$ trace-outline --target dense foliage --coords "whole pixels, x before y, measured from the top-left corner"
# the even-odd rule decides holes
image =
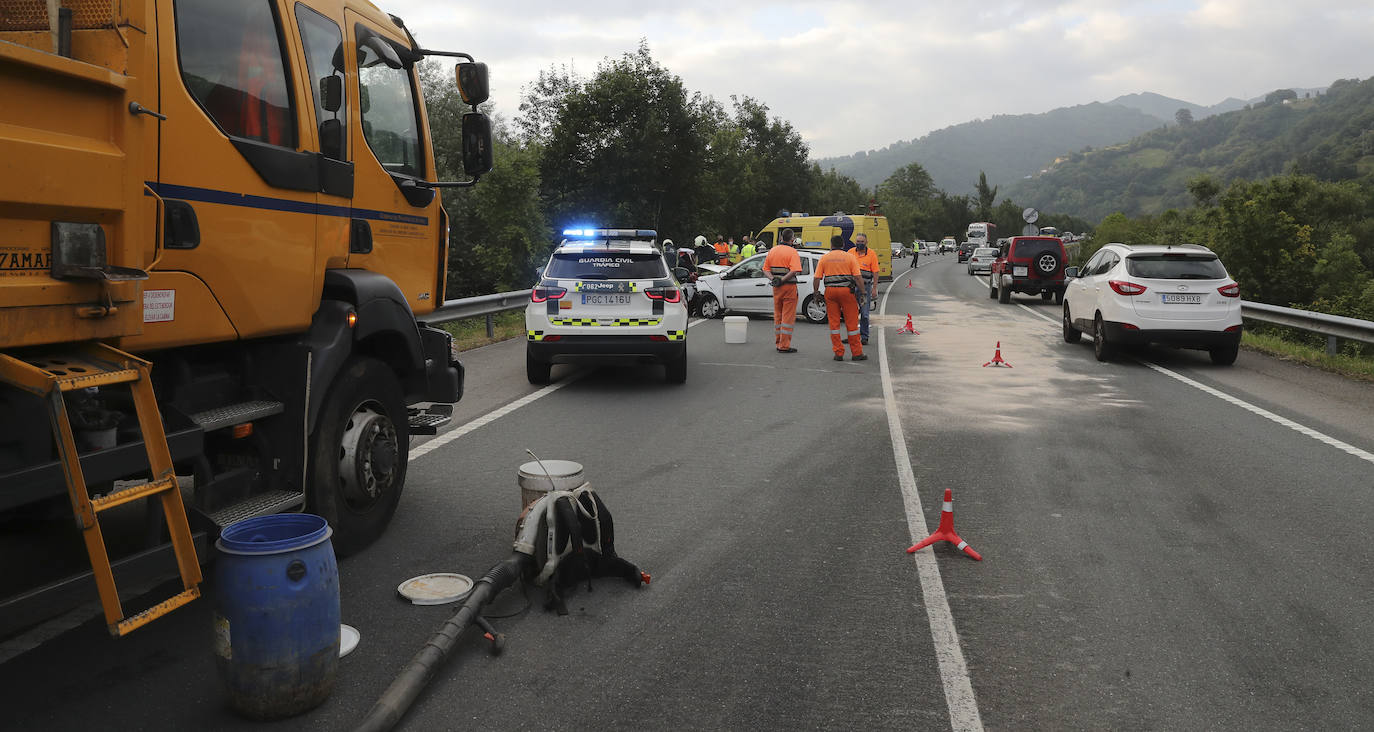
[[[1206,175],[1223,185],[1242,179],[1256,180],[1289,172],[1304,173],[1324,181],[1369,180],[1374,176],[1374,81],[1338,80],[1321,95],[1300,97],[1293,90],[1276,90],[1248,108],[1151,131],[1121,145],[1075,153],[1042,176],[1010,186],[1008,194],[1033,205],[1070,212],[1094,220],[1118,211],[1129,215],[1154,214],[1189,204],[1188,181]]]
[[[495,167],[475,188],[448,192],[443,200],[451,217],[449,298],[524,288],[553,245],[558,230],[570,226],[654,228],[663,236],[685,245],[699,235],[741,237],[762,228],[782,209],[824,214],[862,211],[875,199],[891,220],[894,240],[937,239],[946,235],[961,237],[969,221],[993,219],[1010,235],[1020,231],[1020,207],[1006,201],[996,204],[997,190],[975,171],[965,185],[974,195],[949,195],[939,190],[921,165],[908,166],[874,189],[808,160],[809,148],[795,129],[755,99],[731,97],[728,107],[708,96],[691,92],[641,44],[636,50],[604,61],[590,78],[581,78],[566,68],[550,68],[525,90],[518,117],[512,125],[497,124]],[[421,69],[440,176],[449,180],[462,178],[459,131],[463,110],[451,81],[432,66]],[[1088,225],[1080,220],[1064,226],[1081,232]]]

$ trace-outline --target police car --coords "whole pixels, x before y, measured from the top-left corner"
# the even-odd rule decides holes
[[[526,307],[527,345],[527,374],[530,384],[544,384],[549,382],[552,363],[661,363],[668,382],[682,384],[686,379],[686,339],[688,312],[681,288],[667,267],[654,230],[634,229],[568,229],[548,261]]]

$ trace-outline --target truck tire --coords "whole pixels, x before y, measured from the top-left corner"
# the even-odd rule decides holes
[[[375,358],[353,356],[346,362],[329,388],[311,443],[307,497],[308,509],[324,517],[333,528],[332,546],[339,555],[346,556],[362,550],[382,534],[395,511],[404,485],[408,462],[409,428],[402,390],[395,372]]]

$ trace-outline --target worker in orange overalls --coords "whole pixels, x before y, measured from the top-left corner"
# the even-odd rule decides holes
[[[845,240],[837,235],[831,237],[831,250],[818,261],[813,277],[813,285],[819,291],[823,287],[834,357],[835,361],[843,361],[844,349],[844,339],[841,335],[847,336],[852,361],[864,361],[868,357],[863,354],[859,331],[857,293],[864,293],[859,266],[854,257],[844,250]]]
[[[876,298],[879,267],[877,254],[867,246],[867,235],[860,233],[854,236],[855,247],[848,252],[857,261],[861,273],[863,288],[858,294],[859,314],[859,327],[861,343],[866,346],[869,342],[870,310],[872,303]]]
[[[729,248],[723,236],[718,235],[717,239],[714,245],[714,249],[717,256],[717,264],[724,266],[731,264],[729,256]]]
[[[795,323],[798,298],[797,291],[797,279],[802,270],[800,256],[792,245],[795,235],[789,227],[780,231],[780,244],[769,250],[764,260],[764,269],[770,278],[773,289],[775,336],[775,347],[779,353],[794,353],[798,350],[790,346]]]

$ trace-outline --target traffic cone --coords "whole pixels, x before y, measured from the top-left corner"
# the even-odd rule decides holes
[[[944,499],[939,526],[936,531],[926,538],[905,550],[909,554],[913,553],[938,541],[944,541],[955,544],[957,548],[975,560],[981,561],[981,555],[969,546],[954,530],[953,521],[952,490],[947,488],[944,493]]]
[[[992,360],[983,364],[983,368],[988,366],[1013,368],[1011,364],[1003,360],[1000,351],[1000,342],[998,340],[994,356]]]
[[[906,319],[906,323],[897,333],[905,333],[919,335],[921,334],[915,330],[912,321],[912,317],[910,313],[908,313]]]
[[[906,287],[909,288],[913,287],[912,286],[912,282],[911,279],[908,279]]]

